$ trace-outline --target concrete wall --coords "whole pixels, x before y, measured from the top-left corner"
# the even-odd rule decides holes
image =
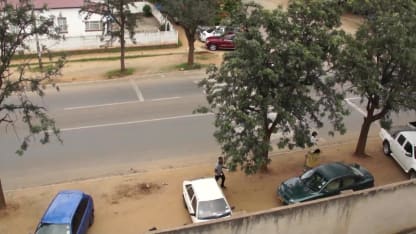
[[[416,180],[413,180],[353,193],[345,194],[335,197],[299,204],[277,208],[266,211],[209,223],[190,225],[179,228],[156,232],[157,233],[174,233],[189,234],[198,233],[202,234],[207,233],[225,233],[246,234],[253,233],[266,234],[271,233],[294,234],[307,234],[311,233],[328,234],[391,234],[416,227]]]

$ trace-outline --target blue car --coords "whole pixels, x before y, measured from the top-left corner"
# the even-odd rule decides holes
[[[74,190],[67,190],[63,191],[60,191],[53,200],[44,214],[36,230],[35,234],[86,234],[88,227],[92,225],[94,220],[94,209],[93,200],[91,196],[80,191]]]

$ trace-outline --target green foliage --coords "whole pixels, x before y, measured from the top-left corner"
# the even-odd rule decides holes
[[[175,67],[180,70],[191,70],[202,69],[200,68],[204,67],[204,65],[196,63],[195,63],[191,65],[190,65],[188,63],[184,63],[180,64],[175,66]]]
[[[0,0],[0,7],[3,11],[0,15],[0,58],[1,62],[0,69],[0,124],[14,127],[15,122],[21,122],[27,127],[28,133],[24,138],[20,147],[16,152],[21,155],[25,152],[36,134],[40,136],[39,142],[43,144],[48,143],[52,134],[60,140],[59,135],[59,131],[56,127],[54,121],[48,116],[44,107],[32,102],[27,94],[30,92],[41,97],[45,96],[44,89],[44,83],[50,83],[54,86],[53,78],[59,74],[65,62],[65,58],[62,57],[54,61],[49,61],[49,66],[42,71],[34,71],[29,74],[25,73],[29,66],[29,61],[25,60],[16,67],[11,67],[11,62],[17,50],[28,48],[27,43],[28,39],[33,38],[36,34],[58,39],[59,35],[53,28],[53,22],[48,19],[39,19],[34,12],[33,5],[28,1],[21,1],[16,5],[9,4],[4,0]],[[17,99],[11,99],[11,97],[17,97]]]
[[[176,1],[168,0],[157,0],[156,3],[161,5],[161,11],[175,21],[184,28],[185,33],[187,38],[189,48],[188,55],[188,64],[192,65],[194,61],[194,49],[195,51],[194,43],[196,39],[196,30],[199,25],[209,25],[213,23],[216,12],[218,8],[218,4],[217,0],[174,0]]]
[[[234,171],[238,166],[248,174],[256,172],[260,169],[265,169],[270,161],[268,154],[271,149],[271,140],[272,134],[280,135],[277,147],[304,147],[310,145],[310,137],[311,129],[323,127],[323,119],[329,119],[333,127],[332,131],[345,132],[345,128],[342,122],[344,115],[348,113],[343,104],[344,94],[335,90],[335,83],[330,74],[333,63],[338,57],[340,45],[344,44],[344,32],[336,30],[340,25],[340,16],[342,11],[337,4],[330,1],[305,1],[295,0],[289,7],[287,12],[279,8],[270,12],[255,4],[246,5],[241,11],[234,14],[230,23],[244,29],[235,37],[236,50],[224,55],[224,61],[220,67],[212,66],[207,69],[208,77],[199,83],[204,88],[211,111],[215,114],[215,137],[220,144],[229,168]]]
[[[109,79],[116,77],[121,77],[128,76],[133,74],[135,70],[132,68],[128,68],[122,71],[120,70],[119,69],[110,71],[106,73],[106,77]]]
[[[365,119],[369,124],[382,118],[384,123],[390,123],[390,113],[405,110],[414,110],[416,106],[416,39],[415,35],[416,29],[416,2],[412,0],[397,1],[393,0],[366,0],[366,6],[372,14],[359,28],[354,37],[350,37],[343,50],[336,66],[338,81],[347,82],[351,89],[350,91],[361,97],[366,105],[367,115]],[[358,145],[364,145],[355,152],[360,155],[364,154],[365,141],[368,133],[362,128],[363,139],[359,140]]]
[[[148,17],[152,16],[152,11],[151,7],[147,4],[143,6],[142,10],[144,14],[144,16]]]

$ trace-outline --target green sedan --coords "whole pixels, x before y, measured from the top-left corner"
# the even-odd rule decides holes
[[[316,199],[336,195],[345,190],[358,190],[370,188],[374,186],[374,178],[367,169],[357,164],[346,164],[338,162],[321,165],[305,172],[304,174],[299,177],[292,178],[287,180],[280,185],[277,190],[277,194],[283,202],[285,204],[292,204]]]

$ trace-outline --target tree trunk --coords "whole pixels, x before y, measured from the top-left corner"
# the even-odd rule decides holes
[[[125,47],[124,30],[124,25],[123,26],[120,30],[120,48],[120,71],[123,72],[125,71]]]
[[[360,156],[365,156],[365,151],[367,140],[368,134],[372,121],[367,117],[365,117],[361,129],[357,145],[356,146],[355,155]]]
[[[269,157],[269,151],[270,141],[271,133],[268,133],[263,139],[263,144],[264,148],[262,149],[263,163],[260,168],[261,172],[266,172],[268,171]]]
[[[0,181],[0,210],[3,209],[7,208],[6,207],[6,203],[4,194],[1,182],[1,178]]]
[[[194,53],[195,49],[194,44],[195,38],[191,36],[187,35],[188,45],[189,50],[188,53],[188,59],[187,63],[190,67],[191,66],[194,64]]]

